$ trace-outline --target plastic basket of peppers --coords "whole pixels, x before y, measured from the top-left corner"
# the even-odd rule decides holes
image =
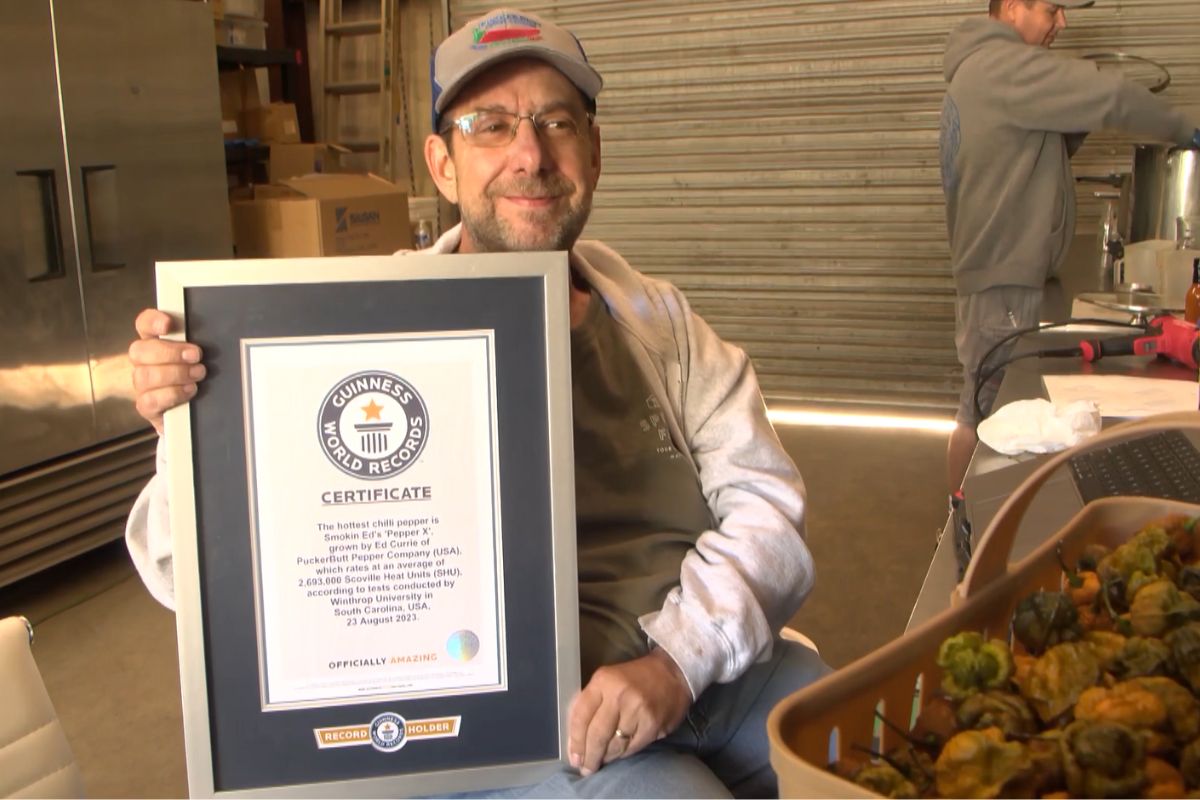
[[[1107,498],[1088,504],[1073,520],[1018,563],[1008,561],[1020,521],[1039,488],[1060,465],[1080,451],[1159,430],[1200,428],[1200,413],[1164,415],[1116,427],[1050,459],[1009,497],[984,536],[948,610],[920,627],[779,703],[768,720],[772,762],[784,797],[1200,797],[1200,506],[1151,498]]]

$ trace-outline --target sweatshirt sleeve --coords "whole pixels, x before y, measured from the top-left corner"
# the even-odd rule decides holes
[[[167,493],[165,437],[159,436],[156,453],[156,473],[137,497],[127,520],[125,536],[127,546],[136,569],[153,598],[169,609],[174,610],[173,556]]]
[[[1197,126],[1183,114],[1139,84],[1124,78],[1114,70],[1101,70],[1092,62],[1083,59],[1062,57],[1043,49],[1026,45],[1011,45],[998,49],[1009,74],[1000,84],[1006,113],[1017,126],[1030,130],[1052,131],[1067,134],[1109,129],[1185,146],[1191,143]]]
[[[722,341],[683,301],[688,347],[682,426],[699,472],[701,487],[717,522],[714,529],[702,532],[681,565],[680,585],[671,590],[661,610],[641,617],[640,623],[649,637],[675,660],[686,677],[694,698],[712,683],[734,681],[756,661],[769,656],[777,633],[802,603],[814,584],[813,560],[804,540],[805,495],[802,479],[771,427],[750,360],[743,351]]]

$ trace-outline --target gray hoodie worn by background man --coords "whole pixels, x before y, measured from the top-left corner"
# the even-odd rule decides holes
[[[949,86],[942,113],[940,148],[954,279],[959,296],[1002,285],[1040,288],[1064,261],[1075,226],[1075,193],[1069,160],[1087,132],[1114,128],[1149,140],[1191,145],[1196,125],[1145,88],[1087,60],[1059,56],[1042,47],[1026,44],[1014,27],[990,17],[968,19],[951,34],[943,65]]]

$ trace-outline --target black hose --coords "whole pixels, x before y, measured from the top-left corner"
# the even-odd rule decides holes
[[[981,360],[973,389],[973,405],[977,417],[976,428],[985,415],[980,404],[980,390],[996,374],[1015,361],[1035,357],[1072,357],[1081,355],[1082,351],[1079,347],[1060,348],[1043,350],[1007,359],[985,371],[985,366],[990,358],[1007,343],[1027,333],[1044,331],[1076,324],[1101,325],[1115,327],[1148,330],[1149,326],[1117,322],[1110,320],[1087,318],[1072,318],[1063,322],[1049,323],[1042,323],[1037,326],[1017,330],[996,342],[987,352]]]

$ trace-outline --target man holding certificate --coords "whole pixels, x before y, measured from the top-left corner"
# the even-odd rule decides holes
[[[582,689],[569,714],[569,760],[573,769],[515,794],[554,796],[766,796],[775,792],[764,722],[775,702],[829,671],[813,650],[777,637],[813,586],[813,562],[803,539],[805,498],[800,476],[772,430],[748,356],[718,338],[674,286],[640,274],[600,242],[581,240],[601,167],[600,132],[594,117],[602,81],[573,34],[532,14],[499,9],[467,23],[438,47],[433,64],[434,131],[425,144],[426,163],[443,196],[458,205],[463,221],[421,254],[570,251],[570,309]],[[193,397],[206,372],[198,345],[160,339],[172,326],[167,314],[149,309],[137,318],[139,340],[130,345],[138,410],[162,432],[162,412]],[[167,501],[161,467],[131,513],[126,541],[154,597],[171,606],[173,594]]]

